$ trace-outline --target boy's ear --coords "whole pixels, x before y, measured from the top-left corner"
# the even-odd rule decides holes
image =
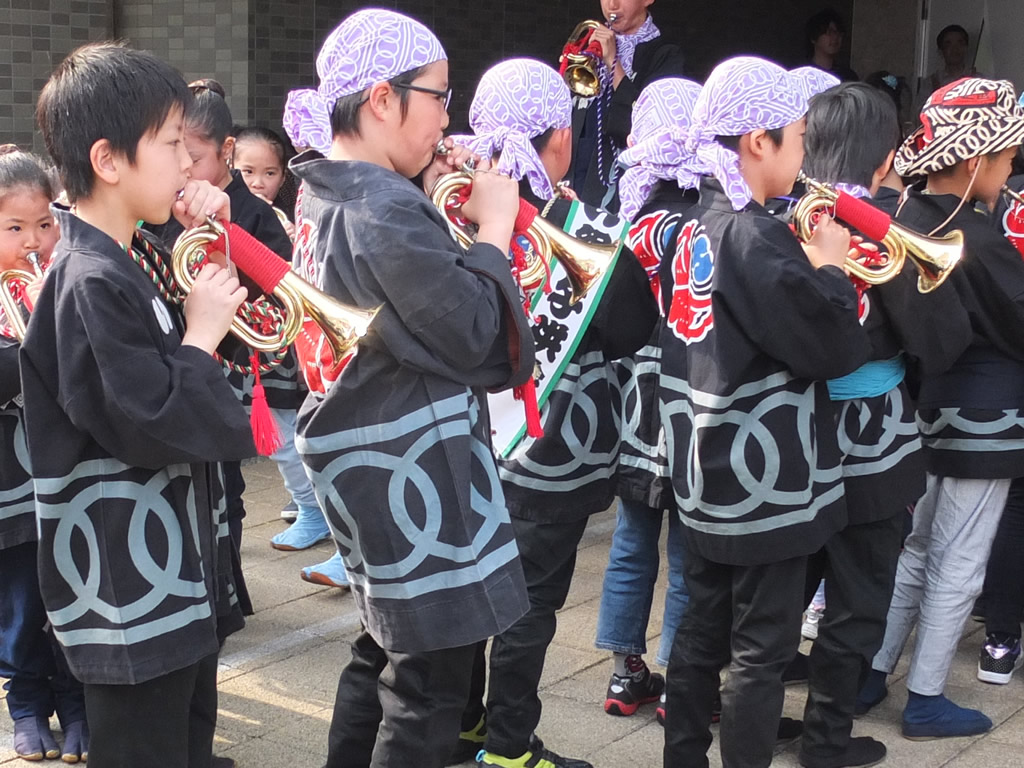
[[[740,155],[745,149],[755,160],[760,160],[767,156],[769,149],[775,149],[775,144],[771,140],[765,129],[757,129],[740,137],[739,144]]]
[[[877,184],[881,183],[889,173],[892,168],[895,155],[895,150],[890,150],[884,161],[882,163],[876,170],[873,175],[873,182]]]
[[[367,106],[376,119],[383,120],[386,114],[393,104],[400,99],[399,95],[388,82],[378,82],[371,86],[367,95]]]
[[[107,184],[113,185],[119,181],[120,173],[120,164],[127,161],[126,157],[119,153],[114,152],[109,140],[104,137],[95,142],[90,149],[89,155],[92,168],[96,177]]]

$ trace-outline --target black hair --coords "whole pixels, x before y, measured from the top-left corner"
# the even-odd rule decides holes
[[[943,28],[938,34],[936,38],[936,46],[941,49],[945,36],[950,33],[958,33],[962,35],[966,43],[969,44],[970,40],[970,36],[965,28],[957,24],[952,24]]]
[[[14,144],[0,145],[0,200],[18,188],[28,188],[40,192],[49,201],[54,200],[54,189],[48,169],[36,155],[21,150]]]
[[[738,154],[739,150],[739,143],[742,136],[716,136],[716,141],[724,147]],[[781,147],[783,140],[783,136],[784,128],[778,128],[774,129],[766,129],[766,134],[775,147]]]
[[[70,203],[91,195],[95,181],[90,155],[93,144],[102,139],[108,140],[113,151],[121,153],[134,165],[138,144],[145,135],[158,131],[174,108],[185,110],[193,98],[179,72],[150,53],[134,50],[119,42],[85,44],[68,55],[53,73],[40,94],[36,115],[46,148],[60,172]]]
[[[900,142],[900,128],[898,114],[893,101],[880,90],[865,83],[850,82],[842,84],[818,95],[810,102],[804,139],[805,154],[804,169],[811,178],[827,183],[847,183],[870,187],[875,171],[882,165],[889,153],[897,148]]]
[[[279,159],[283,168],[287,167],[288,152],[285,142],[277,132],[264,127],[252,126],[243,128],[234,132],[236,152],[239,145],[245,141],[262,141],[267,143],[273,148]]]
[[[197,134],[205,141],[214,143],[219,149],[227,138],[233,133],[233,118],[225,100],[225,91],[218,81],[207,78],[188,83],[194,98],[186,113],[186,123],[189,129]]]
[[[813,53],[814,43],[819,37],[827,32],[830,25],[834,24],[842,36],[846,38],[847,30],[843,19],[833,8],[826,8],[810,17],[806,23],[805,30],[805,38],[809,55]]]
[[[367,98],[364,91],[342,97],[337,100],[332,110],[331,117],[332,135],[360,136],[359,117],[360,107],[366,102]],[[399,95],[401,115],[404,122],[408,109],[409,90],[402,86],[408,86],[425,71],[426,66],[421,66],[398,75],[388,80],[389,84],[396,89]]]
[[[538,154],[544,151],[550,142],[553,135],[556,129],[552,127],[530,140],[531,143]]]
[[[903,78],[896,76],[885,70],[880,70],[869,75],[863,79],[865,83],[889,95],[893,101],[899,113],[902,109],[902,92],[908,88]]]

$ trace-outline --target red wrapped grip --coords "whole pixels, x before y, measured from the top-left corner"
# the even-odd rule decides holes
[[[538,209],[527,201],[520,198],[518,211],[513,230],[516,233],[525,233],[529,228],[538,214]]]
[[[230,246],[230,258],[240,271],[250,278],[264,293],[271,294],[283,278],[290,270],[290,264],[281,258],[262,243],[235,223],[226,225]],[[219,238],[211,247],[227,252]]]
[[[835,215],[841,222],[858,231],[873,241],[881,241],[888,234],[892,220],[888,214],[855,197],[844,192],[839,192],[835,207]]]

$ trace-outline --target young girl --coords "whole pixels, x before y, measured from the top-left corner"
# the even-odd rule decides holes
[[[195,100],[186,117],[185,145],[193,161],[192,177],[208,181],[224,190],[231,199],[232,220],[286,260],[291,260],[291,242],[270,205],[253,194],[246,185],[240,172],[231,168],[231,161],[237,140],[231,136],[232,116],[216,81],[204,80],[192,84]],[[270,407],[281,432],[283,443],[273,456],[286,488],[298,508],[297,518],[290,527],[273,538],[271,544],[276,549],[287,551],[305,550],[330,537],[330,532],[294,445],[296,413],[306,393],[299,385],[294,354],[290,352],[280,366],[261,376]],[[241,499],[244,484],[239,470],[231,469],[226,482],[235,493],[229,495],[229,516],[233,538],[238,545],[241,537],[241,521],[245,514]],[[342,563],[331,560],[304,573],[302,578],[326,585],[346,587],[347,581]],[[254,377],[233,372],[228,376],[245,405],[250,404]],[[235,362],[247,363],[248,350],[242,350],[243,358]],[[240,598],[246,594],[240,588]]]
[[[303,154],[290,165],[303,184],[298,205],[300,270],[329,294],[348,304],[380,309],[357,354],[331,382],[311,394],[304,406],[297,443],[344,556],[364,630],[353,643],[351,660],[341,675],[328,742],[327,766],[358,765],[441,768],[456,742],[478,643],[509,628],[527,610],[526,588],[491,446],[485,392],[525,384],[535,365],[530,329],[506,257],[518,208],[516,183],[480,163],[463,214],[479,225],[477,242],[466,251],[453,240],[446,220],[424,193],[439,176],[470,158],[464,147],[436,159],[433,153],[448,123],[448,61],[439,40],[420,23],[391,11],[368,9],[354,13],[329,35],[316,61],[321,83],[303,108],[290,98],[295,114],[285,116],[297,143],[326,150],[327,157]],[[421,176],[424,188],[409,182]]]
[[[279,135],[270,129],[259,127],[248,127],[236,132],[232,165],[239,172],[251,192],[273,206],[276,212],[283,214],[282,223],[290,238],[294,241],[295,229],[290,220],[294,212],[294,194],[286,201],[286,182],[291,179],[286,167],[287,158],[285,144]]]
[[[20,344],[10,331],[9,320],[0,313],[0,677],[8,678],[6,700],[14,725],[14,748],[19,756],[30,761],[61,756],[66,763],[87,758],[89,738],[82,685],[70,675],[63,654],[46,628],[47,618],[39,591],[34,497],[25,441],[18,357]],[[11,269],[34,271],[33,261],[45,266],[59,237],[49,206],[54,193],[46,171],[36,157],[8,144],[0,149],[0,272]],[[60,750],[49,727],[49,717],[56,711],[66,738]],[[35,280],[25,292],[35,297],[42,279]]]

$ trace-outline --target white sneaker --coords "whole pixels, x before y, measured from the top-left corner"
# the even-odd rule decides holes
[[[818,636],[818,624],[824,612],[824,608],[819,608],[812,606],[806,611],[804,621],[801,628],[801,634],[803,638],[810,640],[815,640]]]

